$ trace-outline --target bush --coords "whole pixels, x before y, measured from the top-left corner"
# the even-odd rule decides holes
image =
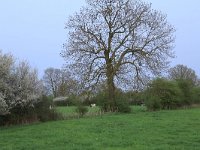
[[[183,105],[188,105],[192,104],[192,91],[193,85],[191,81],[189,80],[180,79],[175,81],[177,82],[179,87],[183,94],[183,100],[182,98]]]
[[[5,98],[1,92],[0,93],[0,115],[3,115],[1,116],[8,114],[9,113],[8,106],[6,103],[6,102],[4,98]]]
[[[39,102],[36,104],[35,109],[37,116],[38,120],[43,122],[47,121],[54,120],[62,119],[62,115],[58,113],[54,110],[53,105],[52,99],[51,99],[46,96],[42,96]]]
[[[0,115],[0,125],[5,125],[22,124],[31,123],[37,121],[37,114],[36,116],[34,105],[28,105],[30,104],[22,106],[19,104],[17,105],[16,105],[9,110],[9,113],[2,115]]]
[[[140,91],[130,91],[126,93],[124,93],[124,94],[126,98],[127,99],[129,104],[132,105],[140,105],[144,104],[144,101],[142,95],[144,94]]]
[[[116,92],[116,105],[118,112],[125,113],[130,113],[131,111],[131,110],[128,100],[124,95],[124,93],[120,92]]]
[[[131,108],[130,108],[127,96],[124,96],[126,95],[122,92],[118,90],[116,90],[115,97],[115,104],[114,104],[116,108],[116,111],[123,113],[129,113],[131,112]],[[101,110],[106,111],[104,112],[110,111],[112,111],[108,109],[109,102],[108,100],[108,96],[107,92],[100,92],[95,98],[97,102],[98,105],[100,106]]]
[[[19,105],[17,105],[10,110],[10,114],[8,116],[9,120],[8,124],[18,124],[31,123],[37,121],[37,116],[34,109],[34,106],[23,106],[23,107]]]
[[[145,104],[146,104],[148,109],[152,110],[163,109],[170,109],[177,108],[183,105],[183,100],[182,102],[183,96],[182,92],[180,89],[176,81],[170,81],[160,78],[157,79],[153,80],[145,92]]]
[[[192,88],[191,93],[192,97],[191,95],[192,99],[192,102],[195,104],[200,104],[200,87],[195,87],[193,88]]]
[[[146,107],[150,110],[155,111],[156,110],[160,110],[162,107],[161,103],[161,99],[158,97],[157,96],[148,94],[148,97],[146,101],[145,102]]]
[[[92,99],[96,99],[93,101],[96,101],[97,105],[99,106],[101,110],[105,111],[106,110],[107,102],[107,97],[108,97],[106,93],[104,92],[100,92]]]
[[[8,115],[0,115],[0,126],[2,126],[8,124],[8,123],[10,119],[9,120],[10,115],[6,114]]]
[[[128,102],[121,99],[119,101],[119,99],[116,101],[117,105],[118,112],[125,113],[130,113],[131,112],[131,108],[128,103]]]
[[[83,117],[88,111],[88,108],[86,106],[80,105],[78,107],[77,105],[76,111],[79,115],[79,116]]]
[[[31,123],[33,122],[40,121],[44,122],[46,121],[62,119],[63,118],[61,114],[57,113],[53,108],[53,104],[52,99],[51,99],[46,96],[42,96],[34,105],[26,105],[22,107],[21,105],[14,105],[16,106],[11,109],[10,108],[10,113],[5,115],[0,115],[0,125],[4,125],[19,124]]]

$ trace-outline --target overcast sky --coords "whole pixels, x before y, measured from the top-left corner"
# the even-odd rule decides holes
[[[0,49],[5,53],[9,52],[21,60],[28,60],[32,66],[38,68],[40,77],[42,76],[45,69],[49,67],[61,68],[64,63],[63,59],[59,53],[61,52],[63,43],[67,40],[67,31],[64,29],[68,16],[79,10],[81,6],[85,5],[85,0],[0,0]],[[152,3],[152,7],[168,15],[168,20],[176,29],[176,46],[174,50],[177,57],[172,60],[172,66],[179,64],[183,64],[195,70],[199,77],[200,75],[200,25],[200,0],[167,0],[163,1],[155,0],[145,0]]]

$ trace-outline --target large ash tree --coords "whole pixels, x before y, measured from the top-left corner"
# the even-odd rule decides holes
[[[83,76],[84,81],[87,81],[87,85],[92,86],[103,80],[106,80],[108,90],[108,97],[107,110],[115,111],[117,108],[115,101],[115,90],[116,84],[119,81],[126,84],[128,82],[137,85],[140,83],[144,84],[150,75],[157,75],[168,66],[168,58],[173,57],[173,51],[172,51],[174,40],[174,28],[166,21],[166,15],[164,15],[160,12],[152,9],[150,4],[137,0],[87,0],[87,5],[72,16],[70,16],[66,26],[69,32],[69,38],[65,45],[66,49],[62,52],[62,56],[70,63],[71,67]]]

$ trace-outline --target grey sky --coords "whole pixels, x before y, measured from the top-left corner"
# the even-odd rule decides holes
[[[67,32],[64,28],[67,17],[77,11],[85,4],[85,0],[15,0],[0,0],[0,49],[2,49],[4,53],[11,52],[15,56],[21,60],[22,59],[28,60],[32,66],[38,68],[41,77],[45,68],[54,67],[61,68],[65,61],[59,55],[62,49],[62,45],[67,38]],[[175,50],[177,58],[172,60],[172,66],[179,64],[183,64],[194,69],[200,77],[200,65],[199,61],[200,53],[200,7],[200,0],[167,0],[163,1],[153,0],[145,0],[152,3],[152,7],[166,14],[170,23],[176,27],[176,44]]]

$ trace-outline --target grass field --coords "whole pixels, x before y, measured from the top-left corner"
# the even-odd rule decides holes
[[[3,150],[76,150],[127,150],[167,150],[196,150],[200,149],[200,109],[196,108],[194,109],[165,111],[151,112],[147,112],[138,107],[134,108],[133,113],[129,114],[108,114],[101,116],[87,117],[79,119],[73,119],[62,121],[40,123],[29,125],[6,127],[0,127],[0,149]],[[65,108],[59,108],[59,111],[65,113],[73,112],[73,110],[65,110]]]
[[[76,113],[76,108],[75,106],[72,106],[68,107],[58,107],[56,108],[57,112],[61,113],[63,116],[63,117],[67,119],[68,118],[78,118],[78,113]],[[84,115],[87,116],[94,116],[99,115],[99,111],[100,111],[99,107],[92,107],[94,108],[88,107],[88,112]]]

